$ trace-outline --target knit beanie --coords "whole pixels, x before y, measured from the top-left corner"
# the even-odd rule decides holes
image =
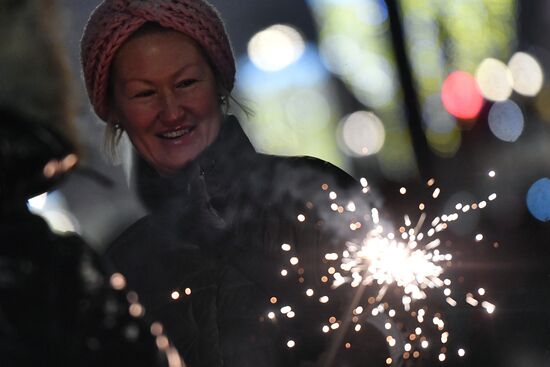
[[[215,8],[203,0],[104,0],[92,13],[85,28],[81,43],[81,61],[88,95],[96,113],[102,120],[107,121],[108,113],[108,105],[107,96],[110,66],[117,51],[128,38],[146,22],[155,22],[164,27],[176,30],[188,36],[200,45],[210,60],[220,79],[221,86],[229,93],[233,88],[235,77],[235,62],[227,34],[223,22]]]

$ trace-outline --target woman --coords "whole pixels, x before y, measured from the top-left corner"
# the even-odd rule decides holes
[[[304,365],[318,361],[327,341],[319,326],[338,308],[309,300],[303,294],[307,288],[327,289],[320,276],[328,266],[321,261],[325,253],[351,238],[350,223],[362,219],[353,212],[331,212],[329,191],[341,193],[338,202],[347,203],[346,193],[360,193],[360,188],[349,176],[328,163],[311,158],[285,158],[256,153],[235,117],[226,114],[235,78],[235,63],[225,29],[217,11],[204,1],[190,0],[159,1],[105,0],[91,15],[82,40],[82,62],[89,98],[98,116],[106,122],[111,141],[115,141],[124,130],[138,153],[136,175],[138,190],[150,213],[125,231],[106,253],[115,268],[126,276],[130,287],[138,291],[151,317],[162,321],[178,349],[190,366],[275,366]],[[270,310],[277,310],[286,304],[295,307],[297,313],[269,317]],[[288,247],[299,260],[289,264]]]

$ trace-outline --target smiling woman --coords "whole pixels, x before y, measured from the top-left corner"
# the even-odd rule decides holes
[[[109,120],[119,123],[143,158],[159,172],[166,175],[175,173],[212,143],[219,133],[222,116],[220,97],[214,73],[207,60],[193,39],[179,32],[165,29],[154,25],[148,25],[132,35],[116,53],[112,66],[111,83],[113,98],[113,107]]]
[[[320,274],[326,264],[318,257],[329,249],[362,234],[349,228],[362,217],[361,203],[357,201],[357,212],[330,212],[328,186],[345,205],[363,189],[351,177],[328,163],[310,157],[279,157],[260,154],[256,152],[234,116],[226,114],[235,77],[235,62],[223,23],[215,9],[203,0],[105,0],[92,14],[82,40],[82,62],[89,98],[98,116],[108,124],[108,130],[116,137],[126,132],[136,151],[135,170],[136,186],[149,214],[130,227],[108,248],[107,257],[117,271],[125,275],[130,288],[136,290],[150,320],[160,320],[189,366],[252,366],[259,367],[304,365],[318,362],[328,341],[320,326],[311,319],[323,320],[339,312],[339,304],[324,301],[316,305],[304,300],[303,284],[307,280],[309,287],[327,286],[316,277],[304,278],[303,273]],[[293,306],[284,316],[289,321],[277,320],[272,309],[278,301],[284,311]],[[281,244],[292,244],[291,271]],[[287,282],[298,278],[297,284]]]

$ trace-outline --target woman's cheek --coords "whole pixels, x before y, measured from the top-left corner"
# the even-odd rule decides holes
[[[137,106],[128,109],[125,114],[127,123],[134,125],[134,127],[143,126],[147,125],[148,122],[154,119],[154,115],[155,115],[154,111],[149,108],[145,108],[141,106]]]

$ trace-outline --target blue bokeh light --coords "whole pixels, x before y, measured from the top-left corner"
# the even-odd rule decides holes
[[[530,212],[534,217],[540,221],[545,222],[550,221],[550,178],[543,178],[538,180],[532,185],[528,191],[527,196],[527,205]]]
[[[510,100],[502,102],[496,102],[491,108],[488,118],[488,122],[490,130],[498,139],[508,142],[515,142],[521,135],[524,129],[524,116],[519,106],[514,102]]]

